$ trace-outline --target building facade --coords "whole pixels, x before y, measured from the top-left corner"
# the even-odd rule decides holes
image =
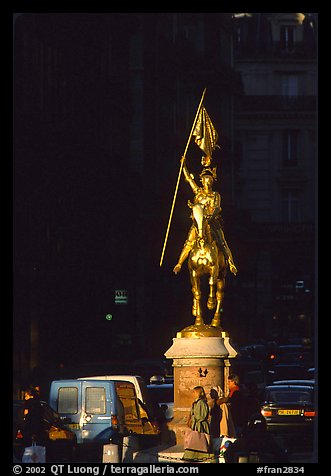
[[[163,268],[158,267],[180,161],[203,89],[207,87],[206,106],[222,136],[225,151],[230,155],[234,124],[232,95],[237,94],[238,76],[232,68],[232,18],[230,13],[26,13],[14,15],[14,290],[14,369],[17,381],[22,381],[33,368],[86,360],[101,360],[152,352],[161,354],[177,330],[190,323],[190,291],[187,276],[175,281],[172,270],[190,224],[187,203],[190,191],[183,186],[176,208]],[[199,151],[191,147],[189,154],[192,167],[200,166]]]
[[[246,223],[244,228],[247,238],[242,241],[242,261],[244,268],[241,285],[246,296],[246,307],[255,313],[247,316],[247,332],[258,323],[263,335],[280,338],[291,336],[309,336],[313,335],[315,318],[314,299],[316,291],[317,149],[317,17],[312,13],[241,13],[234,15],[234,38],[235,70],[241,74],[244,92],[236,107],[235,136],[240,143],[242,158],[236,177],[236,197],[238,209],[244,212]]]

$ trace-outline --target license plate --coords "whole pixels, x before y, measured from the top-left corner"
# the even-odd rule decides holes
[[[72,430],[78,430],[79,428],[79,423],[70,423],[72,424],[68,424],[67,427]]]
[[[278,415],[298,415],[300,414],[300,410],[297,410],[289,409],[287,410],[278,410]]]

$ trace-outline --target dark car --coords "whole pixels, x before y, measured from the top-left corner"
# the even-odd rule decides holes
[[[266,342],[260,343],[255,343],[249,344],[244,346],[239,349],[239,355],[243,358],[248,358],[259,361],[267,361],[265,362],[272,361],[275,357],[276,352],[277,354],[277,343],[273,341]]]
[[[289,344],[285,345],[281,345],[278,347],[274,361],[276,363],[291,364],[300,363],[307,368],[313,364],[314,360],[314,353],[312,349],[300,344]]]
[[[288,379],[284,380],[279,380],[273,381],[273,385],[293,385],[314,386],[315,384],[315,379]]]
[[[240,356],[236,361],[232,363],[232,371],[239,376],[240,381],[242,385],[247,386],[245,385],[255,384],[259,391],[265,388],[268,383],[272,383],[268,379],[268,373],[265,368],[262,362],[255,359]]]
[[[281,363],[277,364],[274,364],[271,369],[268,370],[267,377],[268,385],[275,381],[280,380],[295,380],[293,379],[301,380],[310,379],[310,375],[309,375],[305,366],[300,363],[284,364],[286,363]]]
[[[163,413],[164,417],[166,421],[170,421],[174,416],[174,383],[152,383],[147,386],[148,390],[151,398],[154,404],[159,406]]]
[[[263,394],[261,413],[266,418],[268,429],[273,430],[302,430],[307,434],[313,431],[314,423],[316,415],[314,400],[314,385],[298,385],[288,384],[286,385],[271,385],[266,387]]]
[[[41,401],[42,416],[43,422],[43,430],[45,435],[46,457],[46,462],[71,461],[74,457],[76,446],[76,437],[74,433],[64,426],[66,422],[61,419],[59,414],[52,409],[46,402]],[[24,437],[24,432],[19,422],[19,415],[24,405],[24,400],[13,400],[13,448],[14,458],[21,462],[24,451],[24,448],[31,445],[31,442],[27,442]]]

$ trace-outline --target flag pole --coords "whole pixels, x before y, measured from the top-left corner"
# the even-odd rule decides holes
[[[184,152],[179,171],[174,195],[167,228],[164,242],[160,261],[159,265],[162,266],[164,254],[167,242],[169,231],[173,213],[175,203],[178,190],[179,183],[187,151],[195,126],[206,91],[206,87],[202,94],[202,95],[197,111],[191,130],[189,136]]]

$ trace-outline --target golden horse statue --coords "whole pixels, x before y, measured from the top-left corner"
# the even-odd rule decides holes
[[[208,310],[216,309],[210,326],[219,327],[220,325],[221,309],[224,296],[224,292],[226,272],[226,260],[224,255],[218,247],[216,242],[212,235],[209,223],[204,214],[203,206],[198,203],[194,205],[191,205],[193,222],[196,230],[196,237],[192,248],[188,256],[188,266],[193,297],[192,313],[195,318],[195,325],[199,326],[204,324],[201,302],[202,295],[201,288],[201,278],[206,275],[209,276],[209,294],[207,304]]]

